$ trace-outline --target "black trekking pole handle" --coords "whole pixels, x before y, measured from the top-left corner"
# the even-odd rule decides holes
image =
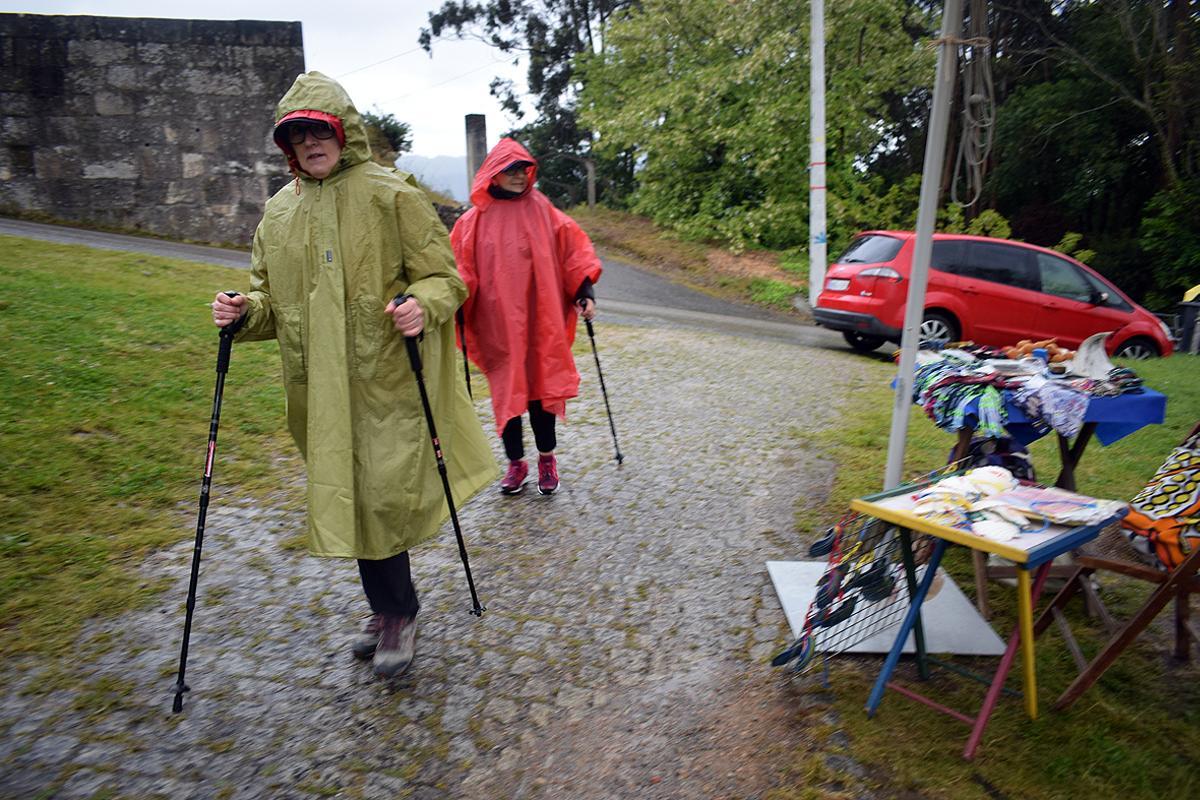
[[[219,344],[216,370],[217,376],[214,392],[207,450],[201,488],[185,619],[177,680],[174,686],[173,713],[179,713],[183,706],[183,694],[190,690],[185,681],[187,659],[196,595],[208,504],[210,495],[212,472],[215,459],[217,437],[225,378],[230,361],[231,351],[234,336],[244,323],[246,314],[219,330]],[[238,292],[224,292],[228,297],[236,297]]]
[[[227,373],[231,355],[231,350],[234,337],[244,324],[247,314],[243,313],[237,320],[219,329],[219,347],[217,365],[217,372],[222,374]],[[231,298],[239,296],[238,292],[226,290],[225,295]]]
[[[468,583],[472,600],[472,614],[479,617],[486,609],[479,601],[469,564],[468,556],[457,513],[453,500],[443,453],[433,417],[430,403],[425,386],[420,355],[417,343],[418,336],[405,336],[405,343],[411,367],[416,379],[424,413],[432,442],[439,475],[442,483],[453,525],[461,558]],[[401,294],[396,296],[393,301],[397,308],[409,299],[408,295]]]

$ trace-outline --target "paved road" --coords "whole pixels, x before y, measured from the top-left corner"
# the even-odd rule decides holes
[[[731,303],[679,285],[620,260],[607,257],[603,259],[605,272],[596,290],[604,320],[625,324],[639,325],[652,324],[678,328],[714,330],[760,338],[770,338],[800,344],[844,350],[846,346],[840,335],[806,323],[788,315],[745,304]],[[108,249],[147,253],[167,257],[248,269],[248,252],[43,224],[0,217],[0,234]]]
[[[258,800],[266,798],[644,800],[828,795],[876,798],[899,796],[847,757],[831,697],[814,682],[766,664],[789,636],[764,562],[801,557],[806,548],[793,529],[797,504],[822,502],[833,479],[832,465],[808,444],[816,431],[837,424],[837,399],[878,375],[850,351],[643,320],[637,325],[606,325],[600,346],[625,464],[618,467],[595,372],[583,362],[581,392],[560,432],[561,493],[507,497],[489,489],[460,506],[475,579],[488,612],[473,618],[452,530],[412,554],[422,605],[416,658],[408,674],[382,682],[348,652],[348,640],[368,614],[352,561],[306,557],[288,543],[303,527],[302,476],[294,465],[266,464],[284,488],[276,499],[255,503],[215,478],[189,661],[190,692],[181,714],[170,713],[195,523],[194,497],[180,500],[178,544],[148,556],[135,580],[171,582],[153,606],[89,624],[74,648],[51,659],[11,659],[0,665],[0,797]],[[231,371],[222,412],[228,420],[240,414],[238,377]],[[481,398],[476,413],[490,430],[490,407]],[[805,775],[819,775],[812,787],[794,784]]]

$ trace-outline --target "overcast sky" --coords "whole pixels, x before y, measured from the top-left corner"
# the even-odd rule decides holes
[[[89,2],[61,2],[53,0],[0,0],[0,12],[167,18],[285,20],[302,22],[306,68],[330,74],[345,86],[359,110],[391,114],[412,126],[414,155],[431,156],[465,156],[464,116],[469,113],[486,114],[489,150],[503,132],[520,123],[504,114],[487,89],[496,75],[513,80],[520,91],[524,90],[525,62],[516,66],[487,45],[473,41],[442,40],[434,42],[432,59],[416,44],[420,29],[427,25],[428,13],[442,6],[441,0],[400,0],[391,5],[363,0],[292,0],[286,3],[257,0],[210,0],[185,4],[160,0],[93,0]]]

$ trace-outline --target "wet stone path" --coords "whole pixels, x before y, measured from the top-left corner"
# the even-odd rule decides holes
[[[801,753],[824,753],[837,726],[826,697],[765,663],[789,635],[764,562],[802,556],[792,520],[796,505],[825,497],[832,467],[811,449],[808,434],[836,423],[836,398],[866,376],[866,364],[847,353],[692,331],[600,325],[596,332],[625,462],[618,469],[591,353],[577,358],[584,383],[559,436],[562,490],[557,496],[480,494],[459,510],[476,583],[488,612],[474,618],[452,530],[412,554],[422,605],[415,663],[402,678],[382,682],[348,653],[348,641],[368,615],[353,561],[312,558],[287,544],[304,525],[301,509],[249,506],[232,487],[213,487],[183,713],[170,713],[192,547],[191,538],[146,560],[145,576],[171,580],[156,606],[90,625],[76,651],[59,654],[58,665],[78,659],[71,681],[49,681],[45,664],[27,660],[0,666],[0,796],[15,798],[650,798],[760,797],[772,788],[794,786],[788,767]],[[195,528],[194,508],[180,515],[181,530]]]

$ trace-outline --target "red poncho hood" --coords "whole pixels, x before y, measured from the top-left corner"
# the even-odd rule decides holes
[[[531,165],[527,167],[528,185],[522,196],[534,191],[533,187],[536,182],[538,163],[525,147],[513,139],[507,138],[501,140],[489,153],[475,175],[470,194],[470,200],[473,207],[482,211],[497,200],[487,190],[494,178],[516,161],[526,161]]]

